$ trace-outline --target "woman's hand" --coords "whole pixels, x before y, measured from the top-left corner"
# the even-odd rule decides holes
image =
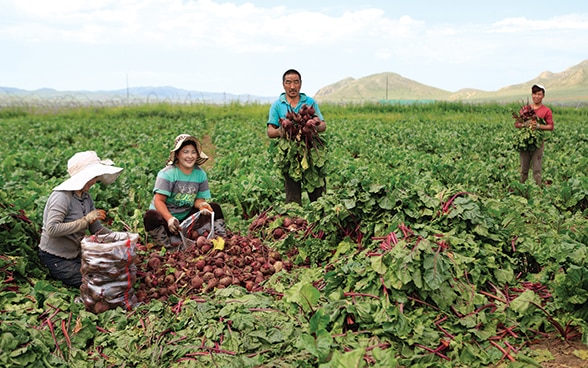
[[[209,203],[205,202],[201,202],[198,204],[198,208],[200,211],[205,210],[210,211],[208,212],[213,213],[214,212],[212,208]]]
[[[167,220],[168,230],[173,233],[178,233],[179,229],[180,229],[180,225],[179,221],[176,217],[172,216]]]
[[[85,216],[84,215],[84,219],[89,225],[94,223],[95,221],[99,220],[101,221],[106,219],[106,211],[101,209],[97,209],[90,212]]]
[[[194,207],[198,209],[200,211],[205,210],[211,212],[209,213],[213,213],[214,212],[212,208],[209,203],[207,203],[204,199],[200,198],[199,198],[195,201],[194,206]]]

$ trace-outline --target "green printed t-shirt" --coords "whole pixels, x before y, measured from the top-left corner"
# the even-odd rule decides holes
[[[209,199],[211,195],[206,173],[201,168],[196,166],[189,175],[185,174],[178,168],[175,165],[167,166],[158,173],[153,191],[153,193],[158,193],[167,196],[166,204],[170,213],[181,221],[185,219],[193,207],[194,203],[197,198]],[[150,205],[150,209],[155,209],[153,201]]]

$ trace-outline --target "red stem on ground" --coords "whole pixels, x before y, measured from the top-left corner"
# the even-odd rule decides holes
[[[442,212],[443,214],[447,214],[452,203],[458,196],[465,194],[471,194],[468,192],[459,192],[454,195],[446,202],[443,204],[442,202]]]
[[[170,341],[166,344],[170,345],[175,344],[188,338],[188,336],[184,336],[182,337],[181,337],[175,340]]]
[[[480,293],[486,296],[501,302],[508,305],[509,304],[508,301],[505,300],[499,297],[489,293],[482,290],[479,290],[479,294]]]
[[[58,356],[62,359],[64,359],[63,355],[59,346],[55,333],[53,323],[49,318],[45,321],[48,325],[52,336],[54,340],[56,346],[56,350],[58,354]]]
[[[450,361],[450,358],[440,352],[443,350],[447,347],[441,343],[440,346],[435,349],[430,348],[420,344],[417,344],[415,345],[430,352],[431,353],[433,353],[445,360]]]
[[[448,337],[453,340],[456,337],[450,333],[444,328],[439,325],[449,318],[446,316],[445,316],[440,319],[434,322],[437,327]]]
[[[61,329],[64,335],[64,336],[69,350],[70,352],[72,347],[70,338],[68,334],[65,320],[62,320],[61,323]],[[71,314],[70,315],[71,317]]]
[[[490,340],[489,342],[503,353],[503,355],[502,359],[506,358],[510,360],[511,362],[515,362],[517,360],[511,356],[508,352],[508,351],[503,348],[499,345],[493,341]]]
[[[438,308],[433,305],[419,299],[415,297],[407,296],[407,298],[414,301],[432,308],[435,310],[438,310]]]
[[[387,297],[388,297],[388,291],[386,286],[385,285],[384,279],[382,275],[380,275],[380,279],[382,286],[384,295]]]
[[[102,353],[102,348],[103,350],[102,346],[97,346],[96,349],[97,353],[104,359],[108,361],[109,359],[110,358],[106,355]]]
[[[179,315],[181,312],[183,303],[183,299],[180,299],[176,305],[172,308],[172,311],[177,315]]]

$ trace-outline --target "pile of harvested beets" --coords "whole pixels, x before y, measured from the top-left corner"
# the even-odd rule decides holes
[[[166,300],[172,295],[182,297],[209,292],[232,285],[239,285],[251,292],[262,291],[261,284],[275,273],[282,270],[289,271],[294,265],[289,257],[271,249],[252,233],[247,236],[229,233],[226,237],[208,239],[206,233],[192,238],[192,242],[180,250],[172,251],[152,248],[150,244],[137,246],[137,281],[136,296],[139,301],[145,303],[153,299]],[[296,221],[302,225],[297,230],[304,231],[305,220],[299,219],[284,218],[278,229],[282,230],[283,236],[295,229],[285,226]]]

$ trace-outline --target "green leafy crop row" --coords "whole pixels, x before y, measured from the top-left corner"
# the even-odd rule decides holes
[[[270,142],[265,133],[268,105],[164,105],[121,108],[86,108],[51,114],[0,111],[0,232],[0,363],[4,366],[73,367],[205,367],[214,366],[241,367],[359,367],[363,366],[480,367],[504,362],[514,366],[539,365],[527,342],[553,332],[565,339],[580,337],[587,341],[588,273],[588,110],[569,107],[554,107],[555,130],[548,134],[543,162],[545,186],[518,182],[518,153],[511,148],[515,135],[511,115],[519,105],[436,103],[417,105],[321,105],[328,127],[323,137],[328,143],[327,194],[313,204],[303,197],[303,206],[285,205],[282,178],[271,158]],[[220,202],[231,230],[245,234],[257,216],[292,215],[304,217],[310,226],[305,234],[292,233],[278,240],[265,236],[263,241],[282,254],[297,249],[297,265],[289,272],[278,272],[264,284],[264,292],[250,293],[237,286],[192,298],[171,297],[167,302],[153,301],[128,312],[117,308],[95,316],[74,300],[79,292],[50,279],[35,257],[44,204],[52,188],[65,179],[67,159],[77,151],[92,150],[125,169],[117,181],[108,187],[97,185],[91,189],[97,205],[107,210],[111,229],[137,232],[145,239],[142,216],[149,204],[156,173],[165,163],[174,136],[189,132],[201,138],[211,159],[205,164],[214,200]]]

